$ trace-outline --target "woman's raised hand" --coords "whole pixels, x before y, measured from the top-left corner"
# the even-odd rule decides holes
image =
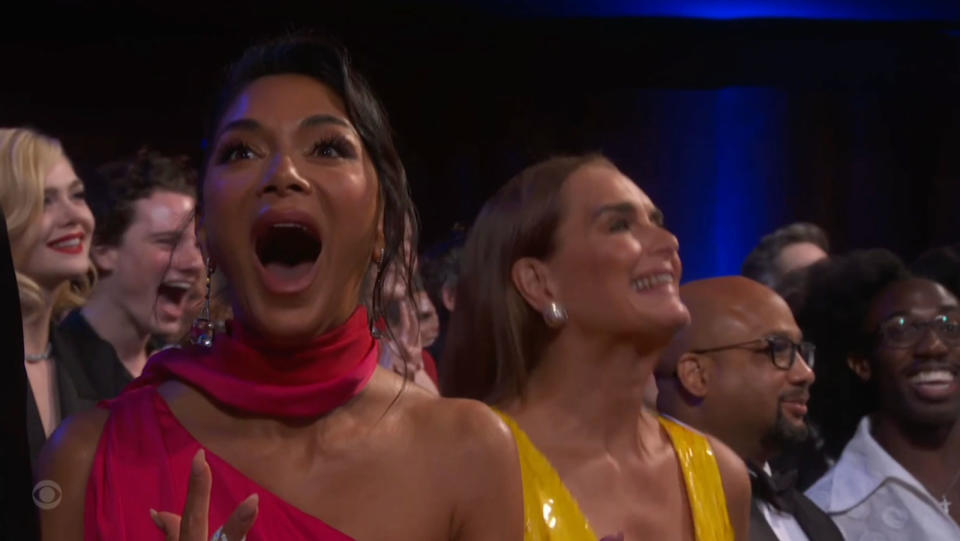
[[[165,541],[205,541],[209,540],[208,524],[209,507],[212,482],[212,473],[201,448],[193,458],[185,503],[182,515],[150,509],[150,516],[165,536]],[[255,492],[240,503],[225,523],[217,532],[216,541],[242,541],[251,528],[258,514],[259,497]]]

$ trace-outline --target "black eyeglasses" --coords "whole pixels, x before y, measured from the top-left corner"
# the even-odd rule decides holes
[[[944,344],[953,346],[960,345],[960,323],[956,314],[941,314],[928,321],[921,321],[912,319],[905,316],[897,316],[888,320],[881,324],[876,332],[877,336],[884,344],[894,348],[909,348],[915,346],[926,334],[928,330],[933,330]]]
[[[780,336],[770,336],[740,343],[705,349],[693,350],[692,353],[702,354],[732,349],[746,349],[758,352],[767,351],[774,366],[782,370],[790,370],[796,361],[798,354],[812,370],[815,360],[815,346],[809,342],[794,343],[790,339]]]

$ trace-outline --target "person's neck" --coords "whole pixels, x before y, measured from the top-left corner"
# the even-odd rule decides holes
[[[934,491],[943,489],[940,485],[955,479],[960,470],[960,423],[920,426],[915,423],[879,412],[872,417],[871,430],[872,436],[882,448],[902,466],[927,487]]]
[[[54,299],[54,291],[48,290],[42,290],[40,296],[40,304],[28,314],[22,314],[22,325],[25,356],[38,356],[46,353],[50,342],[50,328],[52,319]]]
[[[146,347],[150,334],[142,330],[128,317],[126,312],[107,294],[102,291],[102,282],[95,290],[82,309],[82,314],[89,324],[99,337],[112,345],[119,360],[130,374],[135,377],[139,376],[145,366],[147,358]]]
[[[645,389],[658,359],[661,348],[644,349],[629,341],[589,336],[574,329],[566,329],[545,348],[539,363],[527,382],[523,397],[507,405],[505,409],[510,413],[549,424],[551,434],[559,438],[565,438],[567,434],[576,434],[576,440],[591,446],[602,445],[609,449],[618,441],[642,449],[644,436],[649,429],[659,430],[654,413],[645,409],[643,398]]]

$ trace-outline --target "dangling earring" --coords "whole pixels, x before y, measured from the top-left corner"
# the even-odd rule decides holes
[[[212,347],[215,331],[215,327],[214,323],[211,319],[210,309],[211,291],[211,279],[215,269],[212,259],[208,258],[207,262],[206,287],[205,299],[200,313],[193,323],[191,329],[191,342],[195,345],[205,347]]]
[[[373,338],[378,340],[383,338],[383,333],[376,326],[378,322],[372,317],[369,320],[369,329]],[[385,248],[381,247],[379,251],[379,257],[375,260],[377,267],[377,272],[378,274],[383,271],[383,266],[385,254]]]
[[[567,321],[567,312],[557,301],[551,301],[543,310],[542,315],[547,326],[551,328],[559,328]]]

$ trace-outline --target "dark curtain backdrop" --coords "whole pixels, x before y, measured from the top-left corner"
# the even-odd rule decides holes
[[[424,224],[423,244],[439,240],[454,222],[469,222],[487,196],[525,165],[554,153],[598,150],[607,154],[663,207],[669,226],[680,238],[687,279],[738,272],[741,260],[763,233],[800,218],[826,227],[838,250],[883,246],[910,259],[929,246],[958,240],[960,184],[960,24],[789,20],[604,19],[499,17],[491,12],[429,5],[364,10],[277,4],[268,9],[241,2],[167,9],[163,6],[116,8],[107,14],[78,7],[62,7],[55,22],[23,19],[0,34],[5,59],[0,87],[0,125],[31,124],[61,138],[75,161],[88,165],[126,155],[145,142],[163,150],[201,156],[204,114],[223,65],[254,40],[293,28],[315,28],[343,39],[384,100],[391,115]]]

